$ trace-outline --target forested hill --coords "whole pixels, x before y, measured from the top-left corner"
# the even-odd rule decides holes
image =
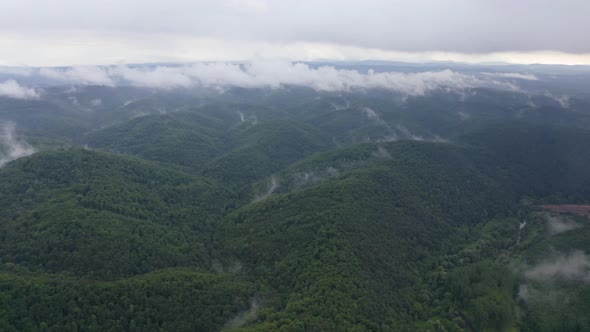
[[[518,200],[525,195],[542,200],[552,199],[547,187],[560,199],[587,199],[584,165],[589,155],[585,145],[569,144],[590,136],[585,132],[554,131],[551,140],[545,139],[546,127],[492,126],[462,135],[459,144],[406,141],[360,145],[308,157],[273,175],[277,187],[268,192],[266,179],[254,185],[247,195],[229,190],[217,180],[233,179],[239,183],[253,183],[252,174],[236,173],[216,166],[214,179],[177,170],[175,166],[115,154],[79,149],[46,151],[12,162],[0,170],[2,285],[6,291],[1,300],[3,328],[7,330],[111,328],[129,330],[175,329],[180,330],[236,328],[240,326],[247,330],[412,330],[433,324],[429,317],[439,317],[439,323],[449,328],[464,328],[470,319],[470,312],[443,313],[460,304],[439,295],[429,279],[445,259],[458,255],[488,231],[480,226],[515,216],[523,209]],[[490,314],[476,324],[483,328],[506,327],[517,322],[517,317],[499,307],[488,307]],[[513,246],[518,220],[500,223],[507,238],[486,246],[503,249]],[[483,253],[459,265],[474,263],[491,255]],[[503,305],[513,306],[512,290],[508,290]],[[254,144],[254,148],[273,153],[272,148]],[[581,172],[553,172],[558,167]],[[187,314],[186,308],[209,314]],[[512,155],[504,149],[518,149]],[[490,135],[503,129],[503,135]],[[51,310],[41,303],[51,303]]]
[[[196,94],[175,90],[166,92],[135,88],[82,87],[72,92],[58,87],[46,90],[47,96],[33,101],[0,101],[0,119],[14,122],[9,126],[0,125],[2,143],[0,177],[0,331],[587,331],[590,325],[584,309],[590,308],[590,291],[587,281],[589,221],[584,217],[543,210],[545,204],[590,204],[590,132],[586,125],[589,114],[582,96],[566,108],[550,97],[480,88],[465,89],[463,95],[437,90],[423,96],[403,96],[385,91],[318,92],[309,88],[203,90]],[[563,275],[554,266],[573,272]]]
[[[82,277],[109,279],[143,273],[170,266],[188,265],[206,268],[210,265],[209,248],[209,235],[213,226],[234,202],[234,196],[215,182],[183,173],[133,158],[85,150],[74,149],[59,151],[43,152],[14,162],[0,171],[0,180],[3,184],[0,190],[2,240],[0,249],[3,262],[18,264],[35,271],[58,272],[70,272]]]

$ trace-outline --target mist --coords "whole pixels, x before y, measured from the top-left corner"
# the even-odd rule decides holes
[[[0,82],[0,97],[6,97],[16,99],[39,99],[40,95],[35,89],[30,88],[22,86],[15,80],[7,80],[3,82]]]
[[[6,123],[0,124],[0,167],[4,166],[7,163],[16,159],[30,155],[37,151],[29,144],[25,141],[17,137],[15,130],[15,124],[10,122],[11,123]]]
[[[547,221],[548,226],[550,235],[555,235],[582,227],[583,226],[570,219],[562,216],[558,217],[556,216],[546,215],[545,218]]]
[[[127,85],[158,89],[193,88],[197,87],[206,88],[240,87],[245,88],[270,88],[275,89],[287,86],[297,86],[308,87],[318,91],[340,92],[361,89],[380,89],[394,91],[407,96],[421,96],[435,90],[442,89],[459,91],[465,89],[479,87],[490,87],[508,90],[517,90],[521,89],[512,81],[500,76],[465,74],[449,70],[414,72],[415,73],[362,71],[347,69],[340,69],[327,65],[315,67],[299,62],[264,60],[241,64],[226,62],[205,62],[173,66],[106,66],[59,68],[40,68],[37,75],[64,83],[112,86]]]
[[[561,254],[555,257],[547,259],[535,266],[525,271],[525,276],[530,279],[536,279],[543,280],[556,279],[577,280],[585,282],[590,282],[590,256],[586,255],[583,251],[576,250],[569,254]]]
[[[266,191],[262,194],[256,195],[254,199],[253,198],[253,202],[258,202],[263,200],[267,198],[274,193],[277,188],[279,187],[279,183],[276,177],[274,175],[270,177],[270,182]]]
[[[230,329],[239,327],[244,325],[256,319],[256,315],[260,307],[260,305],[255,297],[250,302],[250,306],[248,310],[242,311],[240,312],[226,323],[225,327]]]

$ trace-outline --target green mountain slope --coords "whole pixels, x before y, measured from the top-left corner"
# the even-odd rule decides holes
[[[66,271],[95,278],[111,278],[147,272],[161,267],[186,265],[209,266],[207,243],[214,223],[232,201],[232,195],[214,183],[136,159],[82,150],[67,150],[41,153],[19,160],[0,170],[1,237],[0,248],[3,262],[17,263],[34,270],[57,272]]]
[[[412,308],[406,307],[415,301],[412,286],[429,267],[431,257],[446,252],[460,243],[461,227],[477,224],[493,216],[510,213],[510,193],[503,192],[467,158],[468,152],[455,146],[406,141],[384,145],[390,157],[378,159],[369,164],[313,186],[290,193],[272,196],[261,202],[249,205],[231,213],[224,225],[224,248],[232,253],[253,274],[268,279],[280,302],[266,313],[267,320],[252,329],[275,329],[283,326],[302,327],[314,330],[387,329],[412,323]],[[367,145],[363,149],[375,151],[375,146]]]
[[[576,232],[544,238],[541,220],[519,230],[522,218],[533,220],[535,203],[589,203],[590,177],[585,167],[590,160],[589,132],[521,123],[465,123],[448,144],[408,140],[359,144],[336,150],[330,136],[310,124],[276,119],[257,122],[241,121],[234,108],[216,113],[187,111],[142,117],[88,135],[95,145],[155,160],[149,161],[123,155],[79,149],[45,151],[10,163],[0,171],[0,327],[7,330],[205,330],[354,331],[377,330],[536,330],[575,317],[573,326],[586,327],[578,312],[549,314],[540,302],[520,302],[520,285],[539,292],[546,284],[527,279],[528,268],[542,263],[552,248],[562,252],[574,250],[587,251],[585,225]],[[565,282],[559,294],[583,303],[575,307],[585,308],[585,288]],[[541,327],[533,321],[539,316],[548,317]],[[572,297],[576,289],[582,289],[580,296]]]

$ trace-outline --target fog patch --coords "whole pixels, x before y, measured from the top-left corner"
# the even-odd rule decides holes
[[[102,99],[98,98],[94,99],[93,98],[90,102],[90,105],[94,107],[97,107],[102,105]]]
[[[124,108],[137,101],[137,99],[128,99],[130,100],[126,100],[120,107],[120,108]]]
[[[408,139],[420,141],[424,141],[425,139],[424,137],[417,135],[413,134],[405,127],[401,125],[397,125],[396,128],[403,138]]]
[[[273,174],[270,179],[270,183],[268,184],[268,188],[265,193],[258,195],[257,194],[253,200],[253,202],[258,202],[263,200],[267,198],[274,193],[277,188],[278,190],[279,184],[279,183],[277,179]]]
[[[561,255],[548,259],[533,267],[526,270],[524,274],[528,279],[546,280],[557,279],[576,280],[586,282],[590,282],[590,257],[582,251],[576,250],[569,254]]]
[[[522,238],[522,230],[526,227],[527,223],[528,222],[524,219],[522,219],[519,223],[519,224],[517,232],[517,239],[516,244],[518,244],[521,242]]]
[[[378,158],[391,159],[392,157],[390,153],[384,148],[382,146],[378,146],[377,149],[377,151],[372,152],[372,155]]]
[[[582,227],[583,226],[570,219],[564,216],[559,217],[550,215],[546,213],[544,217],[547,222],[548,227],[550,235],[555,235]]]
[[[257,125],[258,124],[258,120],[257,116],[253,114],[246,116],[243,112],[239,111],[238,113],[240,120],[241,123],[248,123],[253,125]]]
[[[383,142],[387,143],[388,142],[392,142],[400,140],[400,137],[392,130],[389,134],[378,140],[377,142]]]
[[[0,97],[6,97],[14,99],[22,99],[24,100],[37,99],[41,98],[39,92],[34,89],[25,87],[20,85],[19,83],[14,80],[6,80],[0,84]]]
[[[223,264],[222,262],[217,259],[213,259],[211,264],[212,270],[218,273],[238,273],[242,270],[243,266],[242,262],[237,261],[233,261],[226,263],[228,264]]]
[[[33,154],[36,150],[32,146],[22,139],[18,138],[15,131],[15,124],[10,122],[11,123],[6,123],[0,124],[0,167],[13,160]]]
[[[400,138],[398,134],[395,129],[390,126],[387,122],[382,119],[376,111],[371,108],[367,107],[363,107],[359,109],[363,114],[365,116],[377,124],[387,129],[388,133],[387,135],[378,141],[381,142],[386,142],[395,141]],[[363,142],[370,142],[371,138],[367,135]]]
[[[80,106],[79,102],[77,98],[78,97],[72,96],[68,96],[67,98],[70,103],[75,106]]]
[[[533,101],[530,95],[527,95],[527,100],[526,105],[531,108],[536,108],[537,106]]]
[[[563,109],[568,109],[570,106],[570,97],[566,95],[561,95],[563,96],[556,97],[554,98],[559,104]]]
[[[345,99],[343,104],[332,102],[331,101],[330,105],[335,111],[339,111],[349,109],[351,105],[350,101],[346,100]]]
[[[240,327],[246,325],[246,324],[255,320],[257,316],[257,313],[260,307],[260,305],[257,299],[253,298],[250,302],[250,306],[248,310],[241,311],[224,325],[224,328],[230,329]]]
[[[316,184],[323,181],[340,175],[340,171],[336,168],[330,166],[326,168],[322,171],[311,171],[299,172],[292,175],[292,180],[294,188],[299,188],[310,185]]]
[[[465,112],[460,111],[458,112],[457,113],[457,114],[462,121],[467,120],[471,118],[471,115]]]
[[[376,119],[381,120],[380,118],[374,110],[368,107],[364,107],[360,110],[369,118],[372,119]]]
[[[547,91],[545,91],[544,96],[549,98],[553,100],[563,109],[569,109],[571,105],[571,100],[570,96],[566,95],[556,96],[551,93]]]
[[[382,126],[386,127],[389,129],[391,129],[389,125],[384,121],[376,111],[368,107],[362,107],[360,110],[367,118]]]

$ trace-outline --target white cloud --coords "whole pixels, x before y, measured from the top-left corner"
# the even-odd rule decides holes
[[[555,51],[521,51],[482,53],[468,53],[441,51],[406,51],[387,49],[376,47],[362,47],[352,44],[323,41],[277,41],[224,39],[211,37],[177,35],[163,32],[146,36],[140,34],[121,31],[115,34],[96,31],[75,30],[67,31],[54,31],[49,35],[26,32],[0,31],[0,65],[11,66],[61,66],[133,63],[213,61],[250,61],[262,55],[269,58],[281,58],[294,61],[335,60],[353,61],[358,60],[385,60],[411,62],[453,61],[466,63],[499,62],[530,64],[590,64],[590,53],[570,53]]]
[[[61,30],[71,31],[100,32],[111,34],[137,34],[144,38],[160,33],[227,40],[251,40],[277,43],[294,42],[322,42],[361,47],[413,52],[434,50],[444,52],[482,53],[521,50],[558,50],[575,53],[590,52],[586,32],[590,30],[587,14],[590,10],[590,4],[584,0],[568,0],[566,4],[548,0],[522,0],[517,2],[506,0],[484,1],[460,0],[417,0],[413,1],[391,0],[325,0],[321,1],[301,0],[224,0],[220,1],[160,0],[87,0],[83,1],[67,0],[54,1],[38,0],[3,0],[0,15],[0,31],[25,32],[45,37]],[[95,40],[89,39],[83,44],[91,44]]]
[[[8,80],[0,83],[0,97],[5,97],[17,99],[38,99],[40,96],[38,92],[34,89],[29,88],[22,86],[14,80]]]
[[[191,79],[184,73],[182,69],[172,67],[140,68],[131,68],[124,66],[119,66],[109,71],[111,75],[119,77],[129,82],[133,85],[146,87],[161,88],[166,89],[178,87],[188,87],[192,85]]]
[[[36,150],[25,141],[18,138],[15,132],[15,123],[4,123],[0,125],[0,167],[13,160],[33,154]]]
[[[514,73],[501,73],[497,72],[499,73],[483,73],[481,74],[492,76],[502,77],[507,78],[511,78],[525,80],[530,80],[535,81],[540,79],[536,76],[532,74]]]
[[[549,279],[560,278],[590,282],[590,257],[581,251],[575,251],[568,255],[562,255],[546,260],[539,264],[525,271],[525,277],[532,279]]]
[[[514,90],[519,88],[511,82],[477,77],[448,70],[411,73],[389,72],[378,73],[371,71],[364,73],[356,70],[340,69],[330,66],[313,67],[303,63],[293,63],[286,61],[271,61],[267,60],[247,63],[242,65],[224,62],[198,63],[188,65],[172,66],[131,67],[127,66],[105,67],[76,67],[68,69],[50,69],[44,68],[40,70],[41,75],[74,83],[97,84],[101,85],[130,84],[136,86],[165,89],[197,87],[214,88],[230,86],[249,88],[263,87],[278,88],[291,85],[309,87],[319,91],[347,91],[355,89],[383,89],[398,92],[402,94],[419,96],[441,88],[455,90],[481,86],[492,86],[498,88]]]
[[[562,216],[558,217],[547,214],[545,218],[547,221],[550,234],[554,235],[573,230],[583,226],[570,219],[566,217]]]
[[[249,60],[258,54],[287,57],[291,60],[337,59],[350,60],[373,59],[409,61],[440,60],[467,61],[508,61],[514,63],[590,63],[590,48],[586,32],[590,30],[587,14],[590,10],[590,2],[583,0],[568,0],[566,4],[549,0],[523,0],[519,1],[425,0],[406,1],[398,0],[280,0],[220,0],[216,1],[162,0],[63,0],[57,1],[35,0],[3,0],[0,16],[0,64],[49,66],[62,65],[133,63],[168,61],[192,61]]]
[[[73,67],[65,69],[51,68],[42,68],[38,71],[40,75],[52,79],[65,81],[73,83],[98,85],[113,86],[114,84],[111,78],[110,78],[106,69],[100,67],[90,66],[81,66],[77,67]]]

